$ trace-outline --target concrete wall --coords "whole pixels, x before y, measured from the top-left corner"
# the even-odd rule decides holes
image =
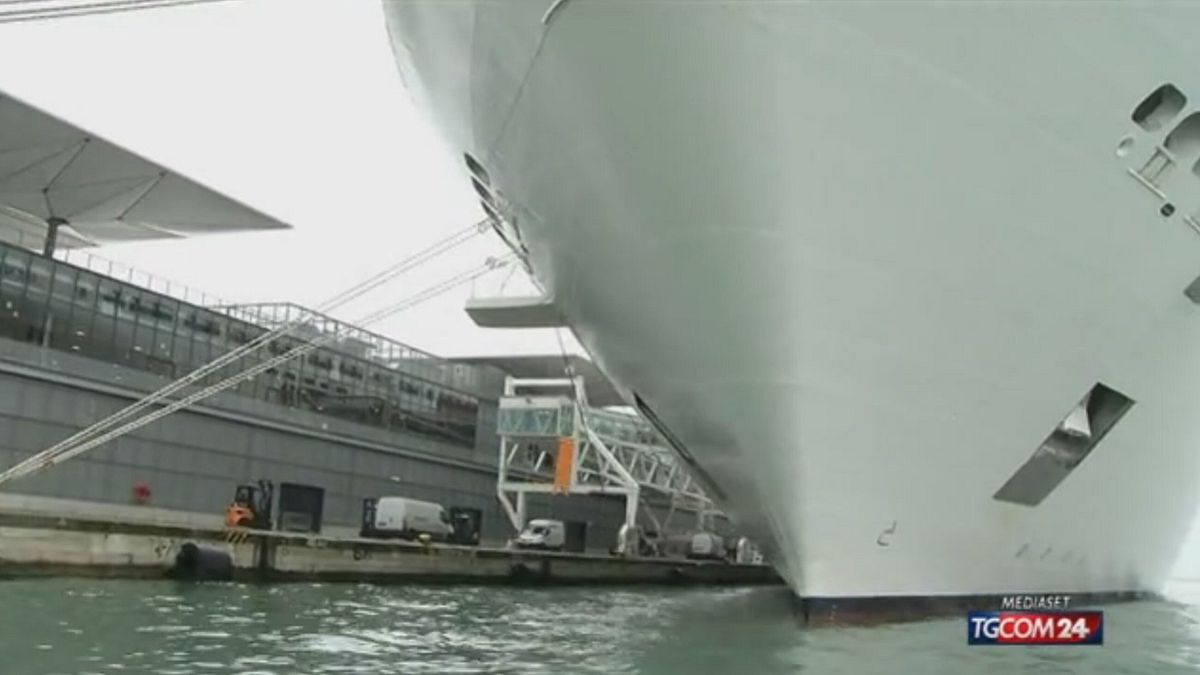
[[[483,433],[474,447],[460,446],[304,412],[232,394],[221,394],[200,407],[165,418],[59,466],[2,487],[3,492],[122,504],[131,504],[133,485],[141,482],[151,487],[153,507],[222,514],[237,484],[261,478],[319,486],[325,489],[324,521],[327,526],[357,528],[364,496],[401,495],[484,510],[484,539],[496,543],[512,534],[495,498],[496,441],[493,433]],[[0,467],[6,467],[51,445],[168,382],[154,375],[24,343],[0,339]],[[623,516],[622,499],[558,496],[531,500],[529,515],[590,521],[589,545],[607,549]],[[489,401],[481,415],[481,429],[494,429],[495,401]]]

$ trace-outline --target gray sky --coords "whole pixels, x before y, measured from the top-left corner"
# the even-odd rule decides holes
[[[287,300],[312,305],[482,216],[452,153],[411,103],[392,62],[379,0],[246,0],[236,2],[50,21],[0,25],[0,89],[127,147],[295,226],[292,231],[213,236],[187,240],[106,247],[100,255],[237,302]],[[476,329],[461,310],[472,289],[464,287],[377,326],[384,333],[436,354],[557,353],[559,343],[551,330],[501,331]],[[337,315],[351,320],[506,251],[489,235],[385,287]],[[1176,574],[1200,578],[1200,539],[1194,527]],[[505,279],[500,274],[477,283],[476,294],[495,294]],[[508,293],[532,289],[518,274],[505,286]],[[569,350],[579,351],[571,335],[563,333]]]
[[[194,239],[103,247],[97,254],[236,302],[290,300],[311,306],[483,215],[452,154],[412,104],[395,70],[378,0],[246,0],[234,2],[48,21],[0,25],[0,89],[190,176],[295,226],[292,231],[209,236]],[[472,289],[466,286],[376,326],[381,332],[437,354],[554,353],[560,349],[552,331],[477,330],[461,310]],[[490,233],[389,285],[337,314],[352,320],[507,251]],[[498,273],[474,285],[479,295],[497,293],[508,274]],[[533,290],[520,271],[507,280],[506,293]]]

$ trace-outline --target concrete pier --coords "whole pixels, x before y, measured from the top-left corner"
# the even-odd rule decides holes
[[[343,536],[328,536],[152,522],[140,522],[49,514],[0,512],[0,577],[43,575],[68,575],[132,578],[160,578],[168,575],[185,543],[228,554],[233,562],[233,579],[248,581],[304,581],[557,584],[759,584],[780,583],[770,566],[665,558],[620,558],[610,556],[417,543]]]

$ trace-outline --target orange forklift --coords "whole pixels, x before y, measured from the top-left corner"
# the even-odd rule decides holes
[[[230,527],[242,527],[265,530],[271,529],[274,486],[271,481],[259,479],[256,486],[245,484],[237,486],[234,498],[228,507],[225,516],[225,526]]]

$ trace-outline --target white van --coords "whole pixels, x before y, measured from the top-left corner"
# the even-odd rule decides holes
[[[529,521],[525,528],[517,537],[515,543],[518,548],[534,548],[556,550],[561,550],[565,542],[565,527],[563,521],[547,519],[534,519]]]
[[[394,536],[412,540],[423,534],[429,534],[435,541],[443,541],[449,538],[452,531],[449,517],[445,509],[439,504],[401,497],[381,497],[376,504],[374,528],[378,534],[384,536]]]
[[[725,546],[723,538],[718,535],[707,532],[699,532],[692,535],[691,541],[687,555],[689,558],[710,559],[724,559],[726,556]]]

